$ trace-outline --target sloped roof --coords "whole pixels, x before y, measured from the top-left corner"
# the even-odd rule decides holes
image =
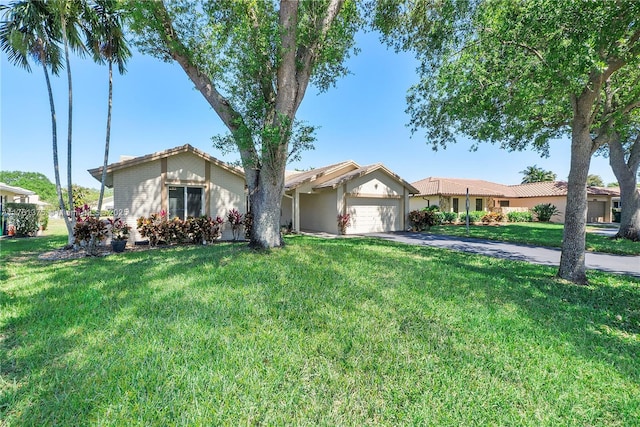
[[[411,184],[419,190],[419,196],[438,195],[466,195],[467,187],[469,190],[469,194],[480,196],[495,196],[502,197],[512,193],[508,186],[487,181],[471,179],[449,178],[429,177]]]
[[[285,177],[285,190],[293,189],[305,183],[314,181],[323,176],[337,171],[343,168],[350,166],[357,168],[360,167],[354,161],[349,160],[346,161],[306,171],[291,175]]]
[[[13,193],[21,195],[35,195],[36,193],[30,190],[22,188],[22,187],[13,186],[0,182],[0,190],[2,190]]]
[[[523,184],[510,186],[516,197],[528,197],[561,196],[565,196],[567,193],[567,183],[562,181],[549,181],[547,182],[540,182]]]
[[[336,176],[313,187],[314,189],[331,188],[336,188],[344,183],[361,176],[380,170],[400,182],[407,188],[411,194],[418,193],[417,189],[399,176],[391,171],[380,163],[366,166],[361,166],[351,160],[346,161],[314,169],[285,177],[285,190],[291,190],[305,183],[315,181],[323,176],[345,169],[344,172]]]
[[[419,190],[388,169],[380,163],[364,166],[339,176],[331,180],[325,182],[313,188],[336,188],[346,182],[361,176],[366,175],[375,171],[380,170],[400,182],[410,190],[410,194],[416,194]]]
[[[511,187],[517,197],[525,198],[532,197],[567,196],[568,183],[563,181],[552,181],[550,182],[541,182],[509,186]],[[592,196],[596,195],[609,196],[619,196],[619,189],[601,187],[587,186],[587,194]]]
[[[440,195],[466,195],[467,187],[469,190],[469,194],[476,196],[488,196],[510,198],[519,198],[542,197],[566,196],[568,184],[563,181],[553,181],[514,185],[505,185],[482,180],[451,178],[444,178],[430,177],[413,183],[414,186],[420,191],[419,196]],[[593,187],[589,186],[587,189],[587,195],[592,195],[619,196],[619,189],[613,188]]]
[[[228,171],[244,178],[244,172],[239,168],[230,165],[188,144],[142,156],[128,159],[113,163],[107,166],[107,174],[110,175],[115,171],[145,163],[183,153],[192,153]],[[96,180],[101,181],[103,166],[97,168],[87,170]],[[112,187],[112,178],[108,180],[107,186]]]

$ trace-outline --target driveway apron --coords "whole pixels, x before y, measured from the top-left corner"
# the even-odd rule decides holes
[[[365,235],[408,244],[419,245],[424,245],[512,260],[523,261],[544,265],[559,266],[561,250],[555,248],[541,247],[462,237],[405,232],[395,232],[393,233],[370,233]],[[587,252],[585,259],[586,268],[612,273],[622,274],[636,277],[640,277],[640,256],[629,256]]]

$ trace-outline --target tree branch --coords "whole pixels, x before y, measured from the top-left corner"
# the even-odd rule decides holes
[[[299,0],[281,0],[279,14],[279,23],[282,30],[282,35],[281,56],[277,71],[277,80],[276,111],[287,116],[292,118],[295,114],[295,110],[293,101],[296,97],[297,88],[296,81],[296,52],[298,13]]]
[[[232,133],[236,132],[242,124],[242,117],[235,111],[226,98],[222,96],[208,76],[199,69],[184,53],[187,49],[182,42],[173,26],[171,19],[164,3],[159,1],[156,8],[154,8],[155,18],[159,20],[164,30],[161,35],[170,55],[183,69],[214,110],[219,116],[227,127]]]
[[[241,135],[249,131],[241,115],[233,108],[228,99],[219,92],[209,77],[196,66],[192,62],[188,56],[183,53],[187,51],[174,27],[164,2],[156,2],[157,7],[153,8],[155,18],[162,24],[163,30],[160,35],[164,42],[170,55],[183,69],[197,88],[234,136],[235,141],[246,169],[246,165],[258,160],[253,142],[250,135]]]
[[[268,103],[271,104],[275,102],[276,94],[275,95],[276,90],[273,86],[273,82],[269,77],[273,68],[273,64],[267,53],[267,55],[261,55],[264,62],[264,69],[261,67],[259,74],[259,79],[264,100]],[[248,16],[256,36],[259,37],[260,26],[260,22],[253,3],[248,6],[247,13]]]
[[[629,157],[627,163],[628,168],[632,171],[637,171],[640,164],[640,134],[639,132],[636,138],[631,147]]]
[[[317,56],[321,43],[324,43],[328,32],[343,6],[345,0],[331,0],[326,13],[323,18],[316,26],[315,32],[319,35],[311,45],[300,49],[298,53],[298,60],[302,65],[297,74],[297,85],[298,87],[296,96],[295,109],[297,110],[306,92],[312,71],[312,65]]]

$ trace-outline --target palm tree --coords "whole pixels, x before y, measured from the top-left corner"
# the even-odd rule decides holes
[[[80,35],[79,27],[83,9],[87,9],[87,4],[85,0],[49,0],[47,4],[50,11],[53,16],[58,22],[60,26],[60,34],[62,39],[64,50],[68,89],[67,156],[67,186],[68,202],[71,210],[74,205],[73,201],[72,176],[72,145],[73,115],[73,101],[72,78],[69,50],[73,50],[77,54],[82,55],[86,49]],[[69,244],[73,243],[72,238],[75,221],[75,216],[71,215],[66,222],[69,233]]]
[[[106,173],[109,155],[113,84],[113,63],[117,64],[119,73],[122,74],[126,71],[125,66],[127,60],[131,55],[124,36],[122,20],[122,11],[117,0],[95,0],[92,9],[87,11],[85,31],[87,39],[87,45],[92,53],[94,60],[99,63],[107,62],[108,66],[109,85],[108,94],[108,105],[105,146],[97,215],[99,216],[101,211],[106,180]]]
[[[51,114],[53,155],[55,179],[59,205],[69,233],[69,244],[72,240],[72,231],[63,199],[60,180],[57,139],[57,125],[56,114],[49,73],[49,68],[54,75],[58,75],[62,67],[61,50],[59,45],[61,32],[59,24],[44,1],[28,0],[26,1],[17,1],[0,8],[3,18],[0,28],[0,46],[7,55],[10,62],[31,72],[30,59],[42,65],[48,92]]]
[[[556,174],[550,171],[547,171],[534,165],[533,166],[529,166],[524,170],[519,172],[524,175],[521,183],[523,184],[539,182],[552,181],[556,181]]]

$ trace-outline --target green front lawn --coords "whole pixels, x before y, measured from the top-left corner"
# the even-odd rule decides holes
[[[484,239],[553,247],[561,247],[563,235],[563,224],[531,222],[533,223],[512,223],[496,225],[470,225],[470,232],[467,236],[466,225],[445,225],[432,227],[429,231],[430,233],[479,238]],[[607,236],[594,233],[595,228],[589,226],[586,238],[586,250],[591,251],[627,255],[640,255],[640,243],[621,239],[613,239]]]
[[[554,280],[555,268],[370,239],[321,239],[293,236],[284,249],[256,254],[241,244],[219,244],[207,247],[188,246],[58,262],[37,261],[37,239],[0,241],[0,426],[50,425],[328,425],[439,425],[624,426],[637,424],[640,417],[640,280],[590,271],[588,288]],[[44,247],[66,242],[64,236],[40,239]]]

